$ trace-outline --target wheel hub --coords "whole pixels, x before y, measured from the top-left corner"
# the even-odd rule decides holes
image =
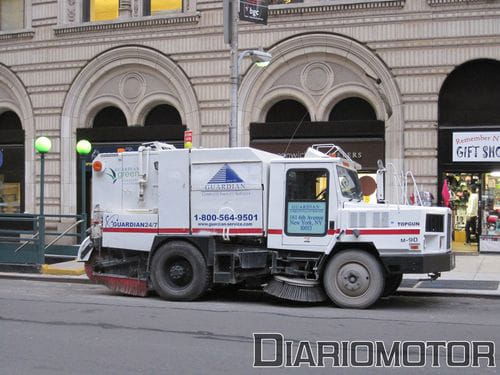
[[[184,267],[178,264],[174,264],[170,269],[170,277],[175,280],[176,279],[180,279],[184,274],[185,276],[186,271]]]
[[[341,267],[337,276],[337,284],[341,292],[347,295],[352,297],[356,297],[360,296],[365,293],[368,288],[370,284],[370,276],[368,270],[362,265],[358,263],[347,263]]]
[[[169,263],[168,261],[165,268],[166,274],[166,281],[174,287],[184,287],[188,285],[192,281],[193,277],[193,270],[191,264],[185,259],[180,257],[171,260]]]

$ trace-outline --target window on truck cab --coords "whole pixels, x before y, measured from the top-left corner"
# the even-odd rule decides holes
[[[343,196],[350,199],[362,200],[362,191],[357,172],[350,169],[339,166],[337,166],[337,171],[339,182],[340,189]]]
[[[323,236],[327,233],[329,173],[327,169],[291,169],[287,171],[286,180],[285,234],[289,236]]]

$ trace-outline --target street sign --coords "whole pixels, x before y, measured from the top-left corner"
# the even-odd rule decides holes
[[[239,16],[240,20],[261,24],[267,25],[268,11],[268,0],[240,0],[240,11]]]

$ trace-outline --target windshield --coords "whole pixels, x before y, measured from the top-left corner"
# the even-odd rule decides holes
[[[354,171],[343,167],[337,166],[337,171],[339,179],[340,190],[341,190],[343,196],[350,199],[354,199],[361,200],[362,198],[362,193],[360,184],[357,173]]]

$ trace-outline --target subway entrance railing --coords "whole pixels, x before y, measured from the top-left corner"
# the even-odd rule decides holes
[[[50,258],[63,258],[72,259],[76,258],[79,245],[84,239],[86,235],[87,215],[85,211],[86,203],[85,197],[86,191],[85,181],[86,163],[85,157],[90,154],[92,147],[88,141],[82,140],[77,143],[76,148],[81,166],[82,180],[81,186],[82,194],[82,213],[75,215],[55,215],[45,214],[44,193],[45,171],[45,155],[51,151],[52,144],[50,139],[42,136],[35,140],[35,150],[39,156],[40,166],[40,201],[38,214],[22,213],[0,213],[0,265],[33,266],[39,269],[42,264],[50,263]],[[57,231],[47,230],[47,228],[51,228],[55,225],[61,229]]]
[[[38,266],[50,262],[50,258],[62,258],[75,259],[78,249],[78,244],[82,242],[86,235],[86,215],[48,215],[26,214],[0,214],[0,264],[27,266]],[[52,223],[63,228],[56,231],[48,229]],[[52,222],[46,225],[47,220]]]

